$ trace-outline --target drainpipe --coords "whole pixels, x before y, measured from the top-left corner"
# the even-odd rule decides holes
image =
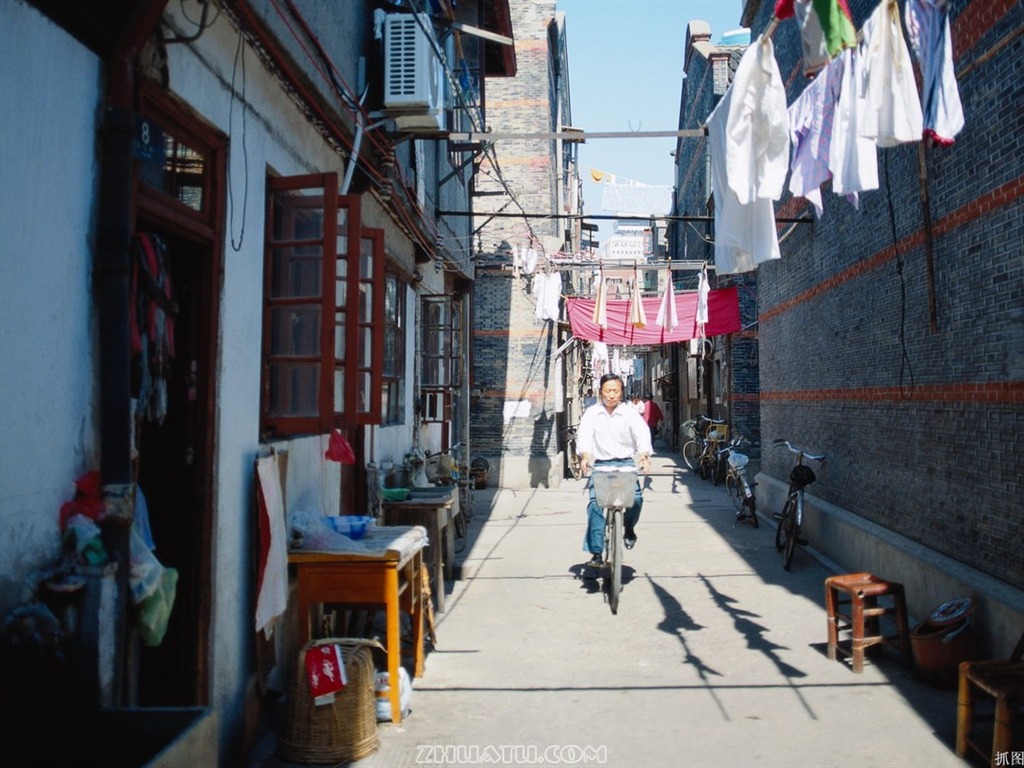
[[[107,105],[101,130],[101,162],[99,216],[93,278],[99,330],[100,464],[104,498],[103,539],[108,552],[117,566],[117,599],[114,616],[115,676],[111,703],[122,704],[125,695],[122,669],[126,654],[128,606],[129,538],[134,499],[131,465],[131,435],[129,313],[130,249],[133,225],[132,208],[132,171],[134,126],[135,64],[140,48],[156,28],[167,0],[150,0],[139,5],[126,24],[108,62]]]

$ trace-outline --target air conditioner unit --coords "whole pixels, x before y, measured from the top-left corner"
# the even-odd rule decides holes
[[[436,53],[430,18],[425,14],[389,14],[385,19],[384,107],[386,113],[395,118],[400,129],[424,128],[437,130],[444,128],[444,87],[443,66]]]

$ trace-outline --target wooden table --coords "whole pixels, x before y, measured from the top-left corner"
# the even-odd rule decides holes
[[[454,556],[454,527],[450,524],[458,510],[458,490],[453,486],[448,494],[432,494],[426,497],[410,498],[404,501],[382,501],[383,518],[385,525],[420,525],[427,529],[429,538],[430,556],[428,565],[433,580],[432,591],[436,598],[436,609],[439,614],[445,612],[445,581],[451,574]]]
[[[401,661],[399,621],[401,611],[408,613],[412,621],[412,640],[414,652],[414,678],[423,676],[423,599],[420,575],[423,549],[426,542],[426,531],[420,526],[394,527],[381,526],[372,528],[360,542],[367,547],[367,552],[335,552],[292,550],[289,554],[289,563],[295,567],[298,581],[298,608],[300,641],[303,645],[312,638],[310,610],[314,604],[329,603],[358,607],[383,606],[386,611],[386,637],[392,722],[401,723],[399,672]]]

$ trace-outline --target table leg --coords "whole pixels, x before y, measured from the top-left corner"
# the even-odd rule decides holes
[[[394,724],[399,724],[402,719],[400,696],[400,680],[399,669],[401,665],[401,646],[399,630],[399,614],[398,569],[393,567],[387,570],[386,579],[386,600],[387,604],[386,617],[387,652],[392,720]]]
[[[434,516],[431,528],[431,547],[433,551],[434,565],[433,571],[434,579],[434,589],[437,605],[437,613],[445,613],[445,588],[444,565],[444,554],[445,550],[444,529],[440,522],[438,516]]]
[[[409,612],[412,625],[412,639],[414,651],[414,678],[422,677],[424,672],[424,605],[426,598],[420,587],[420,579],[416,577],[422,567],[422,553],[417,553],[411,562],[410,571],[410,585],[416,585],[416,589],[412,594],[412,604]]]

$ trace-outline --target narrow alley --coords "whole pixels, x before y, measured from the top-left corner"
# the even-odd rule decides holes
[[[421,765],[534,764],[637,766],[964,766],[953,752],[956,693],[920,684],[889,649],[872,658],[861,675],[827,658],[823,582],[831,570],[806,550],[798,550],[791,573],[783,570],[770,523],[737,522],[726,491],[686,470],[678,455],[655,456],[634,551],[628,552],[618,615],[611,615],[598,581],[584,576],[582,543],[585,481],[566,481],[559,489],[491,490],[480,493],[459,581],[449,583],[448,610],[437,621],[438,647],[428,655],[425,676],[415,681],[410,716],[400,725],[380,724],[380,750],[355,764],[362,768]],[[261,766],[283,765],[270,757]]]

